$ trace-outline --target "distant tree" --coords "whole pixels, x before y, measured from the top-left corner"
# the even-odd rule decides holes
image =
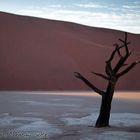
[[[109,58],[106,62],[105,70],[106,74],[106,75],[100,73],[92,72],[94,74],[98,76],[103,78],[103,79],[107,80],[108,83],[105,91],[99,89],[95,86],[88,80],[82,75],[78,72],[75,72],[75,77],[81,80],[89,87],[100,95],[102,96],[102,100],[100,108],[100,112],[98,118],[96,122],[95,127],[104,127],[109,126],[109,120],[110,116],[111,104],[113,97],[114,92],[116,84],[119,78],[127,73],[139,63],[140,63],[140,61],[136,61],[131,63],[132,64],[127,64],[125,63],[127,59],[131,56],[132,52],[133,51],[129,51],[128,46],[131,43],[127,41],[127,33],[125,33],[125,37],[123,41],[123,39],[119,39],[119,40],[121,43],[121,45],[117,44],[118,43],[114,44],[115,48],[112,52]],[[119,57],[119,61],[118,59],[116,64],[115,62],[115,66],[112,65],[113,61],[118,55]]]

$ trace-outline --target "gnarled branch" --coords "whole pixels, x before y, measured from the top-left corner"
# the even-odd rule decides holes
[[[134,62],[131,64],[124,70],[118,74],[116,75],[119,77],[120,77],[127,73],[133,68],[134,68],[134,66],[138,64],[139,62],[140,64],[140,61],[135,61],[137,62]]]
[[[119,57],[123,57],[122,56],[120,52],[120,50],[122,46],[119,46],[116,42],[113,46],[117,47],[115,49],[117,52],[119,56]]]
[[[76,78],[80,79],[81,80],[89,87],[97,93],[102,96],[106,93],[105,92],[101,90],[96,87],[83,76],[79,73],[78,72],[74,72]]]
[[[90,72],[92,73],[103,78],[107,80],[108,80],[110,79],[106,76],[102,74],[94,72]]]
[[[108,63],[112,61],[114,57],[116,52],[117,52],[118,47],[117,45],[114,51],[113,51],[109,59],[109,60],[106,61],[106,63]]]
[[[106,62],[106,65],[105,70],[106,74],[110,77],[111,76],[113,72],[112,69],[111,62]]]
[[[125,62],[131,54],[131,52],[129,52],[128,48],[128,44],[130,44],[130,42],[127,42],[127,34],[125,31],[125,39],[124,40],[120,39],[119,40],[123,43],[122,47],[121,45],[119,49],[123,48],[124,46],[125,50],[125,55],[121,57],[120,58],[117,64],[113,70],[116,74],[117,74],[117,73],[124,64]]]

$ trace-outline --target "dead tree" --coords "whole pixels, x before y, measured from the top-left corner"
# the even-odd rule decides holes
[[[126,64],[127,59],[131,56],[132,52],[130,50],[129,52],[128,45],[131,43],[127,41],[127,33],[125,33],[125,37],[123,41],[123,39],[119,39],[119,40],[121,43],[121,45],[117,44],[114,44],[115,48],[112,52],[109,59],[106,62],[105,71],[106,75],[98,73],[92,72],[94,74],[108,81],[107,87],[105,91],[99,89],[95,86],[81,74],[77,72],[75,72],[75,77],[81,80],[89,87],[94,91],[98,93],[98,94],[102,96],[100,111],[95,127],[104,127],[109,126],[109,120],[110,116],[111,104],[113,97],[114,92],[116,84],[119,78],[127,73],[139,63],[140,63],[140,61],[136,61],[131,63],[132,64]],[[115,65],[114,67],[113,65],[113,61],[118,55],[119,59]]]

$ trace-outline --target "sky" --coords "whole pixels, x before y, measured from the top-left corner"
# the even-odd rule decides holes
[[[0,11],[8,12],[17,14],[22,15],[26,15],[44,18],[51,19],[67,21],[73,22],[95,27],[101,27],[115,29],[129,32],[134,33],[139,33],[140,35],[140,0],[0,0]]]

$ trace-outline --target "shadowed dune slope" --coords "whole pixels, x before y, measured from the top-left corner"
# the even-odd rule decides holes
[[[73,73],[76,71],[80,72],[93,82],[94,84],[103,89],[105,88],[106,82],[98,77],[90,73],[91,71],[100,72],[104,73],[105,60],[107,60],[113,48],[113,44],[117,42],[118,38],[122,38],[124,36],[124,32],[99,28],[95,28],[67,22],[51,20],[44,19],[31,17],[14,15],[6,13],[0,12],[0,89],[3,90],[90,90],[81,81],[75,78]],[[140,65],[137,65],[132,71],[125,76],[118,82],[117,89],[120,90],[140,90],[140,78],[139,74],[140,70]],[[130,61],[135,60],[140,60],[140,35],[130,34],[129,33],[128,38],[131,42],[130,49],[135,51],[135,55],[133,55]]]

